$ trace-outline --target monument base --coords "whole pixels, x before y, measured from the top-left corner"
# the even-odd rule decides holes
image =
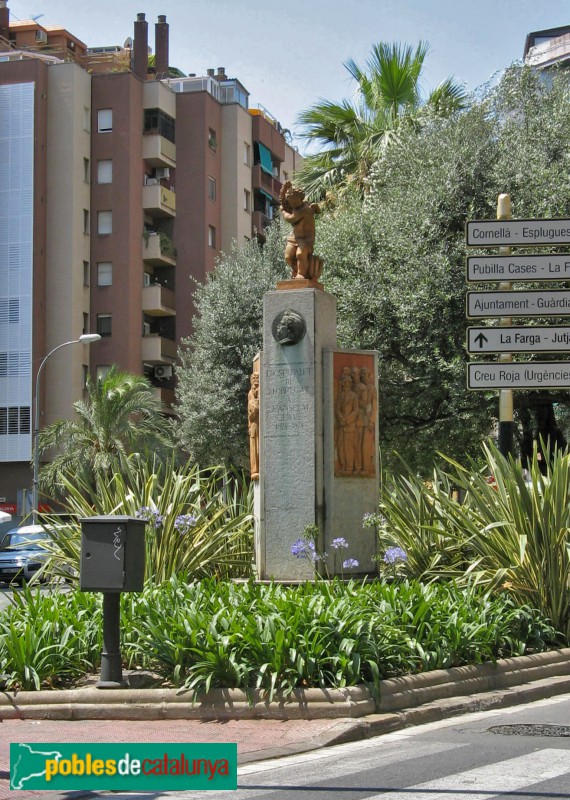
[[[306,279],[301,277],[280,281],[276,285],[277,290],[288,290],[311,289],[316,289],[324,291],[324,286],[316,279]]]

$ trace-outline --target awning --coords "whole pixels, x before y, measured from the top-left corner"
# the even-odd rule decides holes
[[[269,202],[273,202],[274,199],[271,194],[268,193],[264,190],[260,188],[256,188],[256,192],[257,191],[265,197]]]
[[[257,147],[258,151],[260,166],[263,171],[272,176],[273,174],[273,169],[271,155],[270,151],[264,145],[259,142],[256,142],[255,145]]]

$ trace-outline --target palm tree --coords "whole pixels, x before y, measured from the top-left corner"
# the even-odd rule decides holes
[[[402,125],[418,125],[429,115],[449,115],[465,106],[466,97],[462,88],[450,79],[445,80],[422,102],[420,91],[420,76],[428,49],[426,43],[420,42],[415,51],[409,46],[379,42],[373,46],[371,55],[364,70],[351,59],[343,64],[351,76],[358,84],[355,102],[346,99],[338,103],[322,99],[299,115],[298,121],[305,129],[302,138],[325,149],[306,156],[304,166],[298,177],[298,181],[311,199],[320,199],[330,189],[342,189],[354,182],[362,189],[370,168],[396,138]]]
[[[129,453],[140,452],[143,456],[171,451],[173,444],[170,422],[160,414],[160,405],[145,378],[124,372],[113,366],[105,376],[94,381],[88,379],[85,398],[74,403],[76,418],[72,420],[61,419],[41,430],[39,438],[39,452],[55,451],[55,457],[41,469],[40,480],[44,492],[57,496],[61,475],[74,476],[91,486],[94,490],[115,471],[121,469]]]

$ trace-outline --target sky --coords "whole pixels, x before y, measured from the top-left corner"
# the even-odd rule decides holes
[[[144,12],[149,26],[149,44],[154,50],[154,25],[159,14],[165,14],[170,27],[170,64],[187,73],[205,74],[208,68],[224,67],[228,76],[238,78],[250,93],[250,107],[262,106],[295,135],[301,132],[296,123],[297,114],[321,98],[337,101],[353,95],[355,87],[342,63],[351,57],[363,67],[374,43],[384,41],[416,46],[421,39],[430,46],[422,75],[422,86],[426,92],[436,87],[439,82],[451,76],[470,92],[497,77],[504,68],[522,57],[526,35],[530,32],[570,24],[570,7],[567,0],[343,0],[311,0],[296,4],[271,0],[102,0],[91,3],[80,0],[7,0],[12,17],[23,20],[37,17],[42,25],[61,25],[90,46],[116,45],[133,36],[133,24],[138,12]]]

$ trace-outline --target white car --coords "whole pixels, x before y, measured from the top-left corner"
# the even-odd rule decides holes
[[[48,553],[44,545],[51,540],[48,532],[40,525],[28,525],[12,529],[3,535],[0,541],[0,581],[9,583],[27,581],[36,574],[46,560]]]

